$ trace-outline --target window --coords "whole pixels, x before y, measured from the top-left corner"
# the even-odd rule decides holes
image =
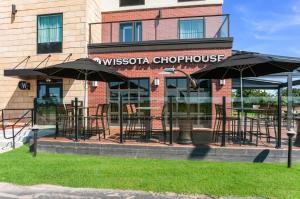
[[[111,82],[108,84],[109,94],[110,113],[111,117],[110,120],[112,124],[118,124],[119,120],[119,106],[120,96],[122,96],[123,102],[123,104],[129,104],[127,103],[135,104],[137,108],[138,107],[146,107],[150,105],[149,103],[150,93],[150,83],[148,78],[145,78],[141,79],[130,79],[129,81],[123,82]],[[139,113],[143,112],[145,114],[142,110],[138,110]],[[124,113],[127,111],[123,109]]]
[[[142,41],[142,22],[127,22],[125,23],[121,23],[120,26],[120,42],[137,42]]]
[[[179,24],[180,31],[179,29],[180,35],[180,39],[194,39],[203,38],[204,36],[204,28],[205,22],[204,24],[204,19],[190,19],[188,20],[180,20],[180,26]]]
[[[38,54],[47,53],[58,53],[62,52],[62,45],[63,29],[62,25],[63,15],[61,14],[53,14],[49,15],[44,15],[38,16],[37,21],[37,51]]]
[[[120,0],[120,7],[126,6],[130,6],[143,5],[145,4],[145,0]]]
[[[211,80],[197,80],[198,89],[190,88],[190,95],[191,99],[190,108],[191,115],[194,119],[194,125],[201,128],[211,128],[212,112],[211,89]],[[178,78],[166,78],[166,97],[174,97],[173,106],[173,110],[175,115],[179,115],[186,112],[186,108],[187,86],[187,82],[186,78],[180,77]],[[174,124],[175,126],[178,125],[178,121],[175,119]]]

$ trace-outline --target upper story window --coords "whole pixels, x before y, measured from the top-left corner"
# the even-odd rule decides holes
[[[143,5],[145,4],[145,0],[120,0],[120,7],[126,6],[130,6]]]
[[[138,21],[136,22],[129,22],[121,23],[120,26],[120,42],[137,42],[142,41],[142,22],[138,22]]]
[[[194,39],[203,38],[204,36],[204,28],[205,22],[204,24],[204,19],[188,19],[186,20],[180,20],[179,29],[180,39]]]
[[[62,47],[63,27],[63,15],[61,14],[52,14],[48,15],[42,15],[38,16],[37,21],[37,26],[38,24],[37,31],[37,52],[38,54],[47,53],[58,53],[62,52]]]

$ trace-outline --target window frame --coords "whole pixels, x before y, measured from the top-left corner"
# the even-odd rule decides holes
[[[145,5],[145,0],[141,0],[142,3],[134,5],[127,5],[125,4],[124,6],[124,2],[122,5],[122,0],[119,0],[119,7],[124,7],[137,6]]]
[[[64,19],[63,12],[58,12],[60,13],[53,13],[45,14],[41,14],[37,15],[36,20],[36,53],[39,54],[47,54],[52,53],[50,54],[59,53],[63,53],[64,34]],[[51,16],[52,15],[61,15],[62,19],[61,34],[62,34],[61,43],[61,49],[59,51],[51,52],[39,52],[39,46],[38,48],[39,42],[38,43],[39,35],[39,29],[38,25],[39,21],[39,17],[47,16]],[[52,44],[50,43],[52,42],[48,43],[48,44]],[[52,43],[54,43],[53,41]],[[57,43],[59,43],[58,41]]]
[[[48,83],[46,80],[38,79],[37,81],[36,79],[37,88],[36,95],[38,99],[42,99],[42,97],[40,95],[39,90],[40,86],[45,86],[46,90],[46,93],[50,92],[49,91],[49,87],[53,86],[57,86],[60,90],[60,96],[59,100],[61,105],[62,103],[61,99],[63,98],[63,86],[64,82],[63,79],[51,79],[51,82]]]
[[[123,89],[119,86],[124,82],[119,82],[118,88],[116,89],[112,89],[110,88],[110,84],[107,84],[106,88],[107,98],[107,103],[110,104],[110,108],[109,111],[111,114],[111,103],[113,103],[118,104],[118,111],[120,108],[120,103],[119,103],[120,97],[123,93],[122,91],[123,91],[127,92],[127,96],[125,99],[123,95],[123,104],[125,104],[125,102],[130,103],[135,103],[134,100],[131,100],[131,94],[136,92],[137,90],[138,92],[138,101],[140,102],[142,92],[143,93],[147,93],[149,101],[150,104],[151,96],[151,82],[149,77],[139,77],[137,78],[128,78],[130,79],[126,80],[126,83],[128,87],[127,89]],[[133,80],[138,80],[139,84],[139,85],[138,89],[136,89],[130,88],[130,81],[132,81]],[[140,80],[146,80],[148,84],[146,90],[147,88],[147,91],[143,91],[143,90],[140,86]],[[118,99],[116,100],[111,100],[111,92],[112,90],[118,93]],[[110,120],[111,124],[115,125],[116,123],[112,122],[112,121],[111,117]],[[118,121],[119,122],[120,120],[119,115],[117,115]],[[117,112],[112,112],[115,113]]]
[[[173,105],[173,110],[174,114],[181,113],[179,110],[180,98],[178,94],[181,92],[187,92],[187,86],[184,87],[186,88],[180,87],[178,87],[178,84],[179,80],[185,80],[186,82],[186,77],[182,76],[176,76],[178,77],[171,76],[167,76],[165,77],[164,90],[164,96],[167,100],[169,97],[170,92],[176,91],[176,96],[174,97],[178,100],[174,100],[173,103],[174,105],[175,103],[175,108]],[[210,103],[212,106],[213,91],[212,80],[206,79],[197,79],[197,83],[199,83],[199,81],[208,81],[208,83],[209,83],[206,91],[204,91],[204,93],[208,93],[210,98]],[[211,124],[208,124],[210,126],[202,126],[207,124],[204,123],[202,123],[201,124],[201,120],[196,119],[198,120],[194,121],[194,125],[201,128],[211,128]],[[201,87],[196,88],[198,89],[194,89],[190,88],[190,95],[192,92],[196,92],[198,96],[203,92]],[[168,80],[172,80],[175,81],[176,87],[177,88],[168,88]],[[198,113],[199,111],[201,114],[201,104],[197,104]],[[173,123],[174,126],[178,127],[178,122],[176,119]],[[211,106],[211,118],[212,119],[213,110]],[[194,112],[190,113],[193,114],[193,113]]]
[[[183,18],[178,20],[178,37],[180,40],[191,39],[204,39],[206,36],[206,24],[205,17],[200,17],[202,18]],[[202,37],[196,38],[198,37],[194,38],[182,38],[181,29],[182,31],[181,27],[181,25],[182,27],[181,22],[186,21],[196,21],[198,20],[203,22],[202,33]]]
[[[121,22],[119,25],[119,42],[124,43],[125,43],[142,42],[143,40],[143,25],[142,21],[130,21],[126,22]],[[127,42],[129,41],[125,41],[123,40],[124,38],[124,27],[127,27],[125,26],[123,27],[121,26],[126,24],[130,25],[130,26],[132,33],[131,37],[131,41]],[[137,29],[137,25],[139,22],[141,26],[140,35],[137,35],[136,33]],[[137,36],[138,36],[140,40],[137,40]]]

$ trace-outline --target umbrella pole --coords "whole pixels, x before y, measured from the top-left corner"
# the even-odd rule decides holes
[[[87,90],[87,73],[85,73],[84,89],[84,107],[87,107],[87,104],[86,106],[87,98],[86,100],[87,96],[86,94]]]
[[[287,80],[288,78],[288,90],[287,88],[288,92],[287,101],[288,102],[287,109],[288,115],[287,120],[288,118],[287,125],[287,129],[289,132],[292,128],[292,123],[293,115],[292,111],[293,107],[293,95],[292,88],[293,90],[292,81],[292,74],[290,71],[288,74]]]
[[[241,107],[241,111],[240,126],[240,134],[239,138],[240,144],[243,142],[241,142],[244,137],[243,135],[245,135],[243,134],[247,132],[243,132],[244,125],[243,127],[244,119],[244,104],[243,99],[244,101],[243,94],[243,78],[242,69],[240,72],[240,93]]]
[[[87,104],[87,72],[85,73],[84,88],[84,92],[83,107],[83,112],[84,116],[83,121],[84,127],[87,128],[87,125],[88,121],[84,118],[86,117],[88,112],[87,106],[86,102]]]

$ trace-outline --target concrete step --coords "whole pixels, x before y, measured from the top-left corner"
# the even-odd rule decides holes
[[[28,127],[24,129],[15,137],[15,148],[17,148],[23,146],[24,143],[28,142],[28,139],[31,131]],[[13,139],[5,139],[4,136],[3,130],[1,130],[0,133],[0,153],[8,152],[9,151],[13,149]],[[12,137],[12,131],[11,129],[7,129],[5,132],[6,137]],[[22,129],[18,128],[20,129],[15,129],[15,133]]]
[[[33,133],[31,129],[32,127],[26,127],[16,136],[15,141],[15,148],[21,147],[22,146],[26,143],[33,137]],[[13,140],[11,139],[5,139],[4,137],[3,130],[0,130],[0,153],[8,152],[9,151],[13,149]],[[42,137],[55,134],[55,126],[51,125],[36,125],[34,127],[39,129],[38,133],[38,137]],[[12,137],[12,129],[7,129],[5,132],[6,137]],[[15,131],[16,134],[22,128],[20,128],[16,128]]]

